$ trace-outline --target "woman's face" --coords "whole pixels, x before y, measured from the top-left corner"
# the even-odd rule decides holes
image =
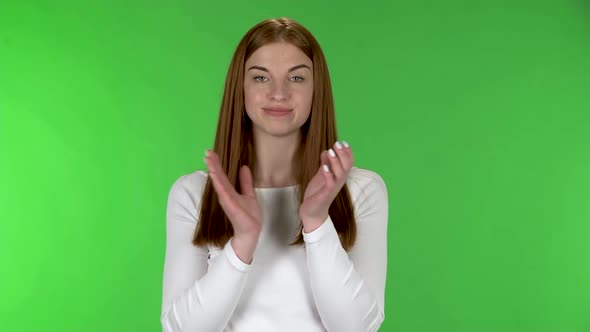
[[[278,42],[265,45],[256,50],[247,61],[245,65],[244,87],[245,105],[246,113],[253,122],[254,130],[262,131],[273,136],[284,136],[296,133],[309,117],[313,94],[313,63],[300,49],[290,43]]]

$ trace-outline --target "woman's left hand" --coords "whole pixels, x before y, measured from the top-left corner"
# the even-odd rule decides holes
[[[321,164],[318,171],[310,181],[305,191],[303,201],[299,209],[299,213],[306,233],[311,232],[321,226],[328,216],[328,211],[331,204],[347,180],[349,172],[353,165],[354,161],[352,151],[346,142],[341,143],[336,142],[333,149],[329,149],[333,154],[328,151],[323,151],[321,155]],[[329,171],[325,172],[324,165],[329,166]]]

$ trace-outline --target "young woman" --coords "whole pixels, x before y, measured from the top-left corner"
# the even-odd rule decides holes
[[[206,150],[207,171],[198,170],[177,179],[170,190],[167,206],[166,236],[161,323],[165,332],[188,331],[234,331],[238,332],[315,331],[376,331],[384,320],[384,295],[387,265],[387,235],[388,201],[386,185],[377,173],[354,166],[352,149],[349,143],[337,141],[334,108],[330,80],[325,58],[316,39],[303,26],[287,17],[262,21],[249,30],[238,45],[228,71],[213,150]]]

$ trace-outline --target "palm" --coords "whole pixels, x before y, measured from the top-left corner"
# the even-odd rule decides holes
[[[257,198],[246,195],[237,193],[234,189],[234,192],[228,196],[220,197],[220,203],[226,214],[232,223],[235,234],[246,233],[251,230],[259,228],[261,223],[261,211]]]
[[[218,157],[215,153],[211,151],[209,156],[205,158],[213,184],[215,190],[219,198],[219,202],[230,221],[234,229],[234,234],[246,234],[260,231],[261,223],[261,209],[254,191],[253,185],[252,174],[247,166],[241,168],[239,172],[239,180],[242,193],[238,193],[230,182],[222,168]]]
[[[329,154],[327,150],[323,151],[320,156],[320,162],[321,166],[310,181],[303,196],[304,198],[299,211],[301,218],[310,220],[314,219],[319,220],[324,220],[328,213],[331,204],[347,180],[349,172],[353,164],[353,158],[351,149],[346,145],[340,145],[335,143],[336,153],[331,148]],[[329,165],[328,171],[323,170],[324,165]]]
[[[303,201],[300,207],[300,215],[313,215],[319,211],[313,211],[312,204],[311,206],[310,202],[324,201],[326,193],[323,189],[325,184],[325,178],[320,174],[316,174],[309,183],[305,191]]]

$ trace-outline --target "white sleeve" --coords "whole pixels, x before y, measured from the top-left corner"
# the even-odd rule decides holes
[[[166,250],[164,266],[161,322],[164,332],[197,331],[223,331],[237,304],[244,287],[246,278],[251,266],[241,261],[232,249],[231,240],[221,249],[211,255],[212,267],[208,271],[208,249],[204,247],[197,247],[192,244],[193,234],[197,224],[198,208],[201,192],[195,186],[203,184],[190,181],[185,174],[174,183],[169,193],[166,216]]]
[[[385,184],[379,175],[372,173],[371,180],[368,185],[362,188],[364,193],[355,209],[357,228],[357,235],[355,244],[348,254],[343,248],[330,217],[317,229],[309,233],[303,232],[311,287],[320,318],[328,332],[363,331],[377,331],[384,319],[384,300],[387,265],[387,242],[388,196]]]

